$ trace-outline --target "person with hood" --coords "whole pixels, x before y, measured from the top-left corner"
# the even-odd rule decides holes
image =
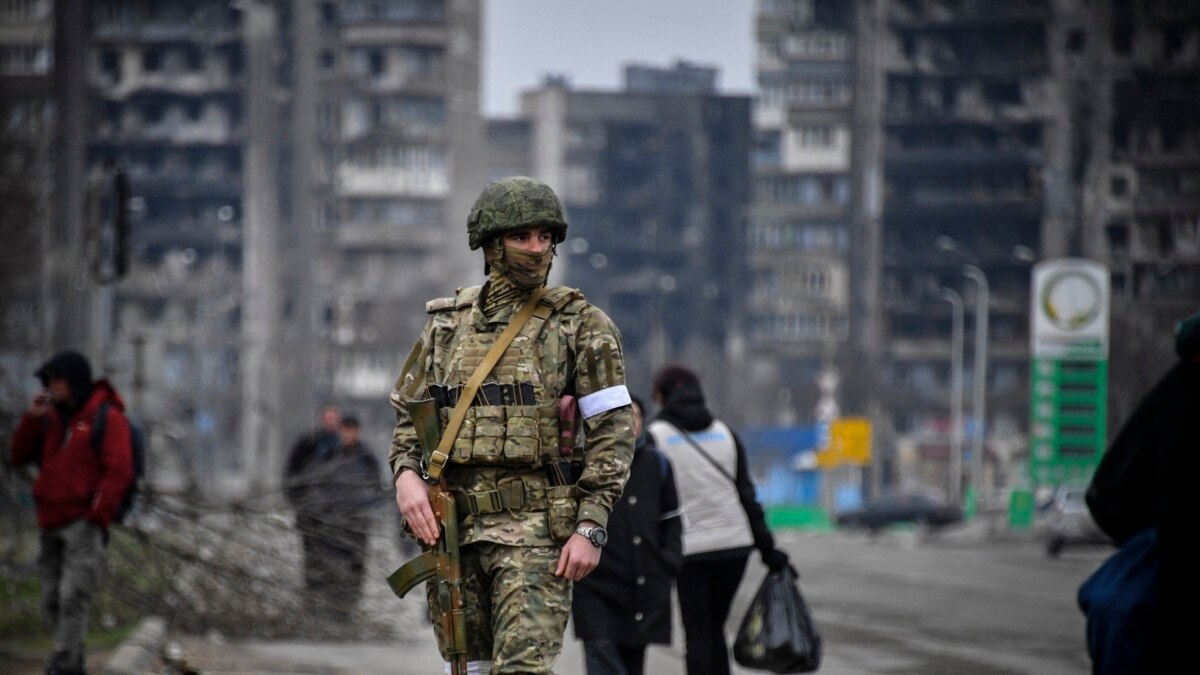
[[[631,397],[636,441],[629,479],[609,518],[609,539],[598,568],[575,586],[572,611],[576,636],[583,641],[587,675],[641,675],[643,671],[647,644],[670,644],[672,615],[670,597],[675,576],[682,567],[682,521],[673,473],[666,457],[656,449],[653,439],[644,429],[643,403],[636,397]]]
[[[32,488],[40,537],[39,569],[44,612],[53,629],[53,648],[46,673],[53,675],[85,673],[84,642],[88,602],[96,589],[102,569],[107,532],[134,477],[131,432],[121,397],[105,379],[93,382],[89,360],[75,351],[64,351],[53,356],[34,372],[45,387],[21,418],[12,437],[11,460],[16,467],[35,463],[40,470]],[[102,409],[105,413],[103,438],[94,440],[92,430]]]
[[[763,563],[773,572],[789,566],[788,556],[776,547],[750,477],[745,451],[740,439],[708,410],[698,376],[680,364],[663,368],[654,381],[654,397],[662,409],[648,429],[658,447],[670,459],[675,475],[684,522],[684,564],[676,582],[685,635],[686,665],[688,675],[729,674],[730,666],[724,627],[751,550],[758,549]]]
[[[1165,673],[1200,672],[1200,655],[1191,643],[1197,629],[1196,609],[1200,604],[1200,548],[1195,543],[1196,523],[1195,483],[1200,472],[1200,312],[1178,323],[1174,341],[1179,360],[1144,397],[1120,429],[1098,466],[1085,497],[1096,523],[1122,549],[1112,556],[1137,578],[1123,578],[1117,586],[1084,582],[1079,601],[1088,617],[1087,636],[1094,673]]]

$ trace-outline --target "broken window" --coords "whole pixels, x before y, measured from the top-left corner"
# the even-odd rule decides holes
[[[156,46],[148,46],[142,52],[142,68],[145,72],[154,73],[160,71],[162,67],[163,57],[163,48]]]
[[[1085,31],[1081,29],[1074,29],[1068,32],[1066,40],[1066,48],[1069,53],[1074,54],[1083,54],[1086,49],[1087,41],[1087,35]]]
[[[368,50],[367,55],[367,62],[369,74],[374,77],[380,76],[384,73],[386,64],[385,57],[383,50],[378,48]]]
[[[1111,196],[1119,198],[1124,198],[1128,196],[1129,192],[1129,184],[1128,177],[1123,175],[1115,175],[1110,178],[1110,192]]]

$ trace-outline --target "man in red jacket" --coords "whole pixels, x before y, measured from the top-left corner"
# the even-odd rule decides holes
[[[87,603],[98,585],[107,531],[134,476],[130,427],[124,415],[122,399],[106,380],[92,381],[90,364],[81,354],[69,351],[56,354],[35,372],[45,387],[21,418],[12,438],[12,461],[15,466],[36,463],[40,471],[32,489],[41,537],[39,563],[44,611],[54,630],[53,652],[46,673],[51,674],[84,673],[84,641]],[[101,406],[108,403],[104,434],[98,445],[93,443],[92,429]]]

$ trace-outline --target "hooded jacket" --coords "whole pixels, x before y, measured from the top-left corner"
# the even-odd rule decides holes
[[[36,416],[28,412],[22,416],[12,437],[11,458],[13,464],[19,466],[34,463],[40,468],[33,487],[39,529],[46,530],[62,526],[82,518],[105,530],[115,517],[124,495],[134,478],[133,458],[130,427],[125,417],[123,400],[106,380],[100,380],[87,386],[89,394],[82,405],[69,412],[54,408],[46,416]],[[92,427],[101,405],[109,402],[104,438],[99,449],[92,445]]]
[[[670,395],[656,419],[648,427],[660,450],[671,459],[684,515],[684,552],[689,558],[718,560],[745,554],[752,545],[765,556],[775,549],[775,541],[767,525],[763,509],[757,500],[744,447],[739,437],[710,413],[702,392],[696,387],[681,387]],[[716,472],[696,450],[679,435],[679,431],[687,432],[704,447],[706,438],[718,436],[732,445],[732,457],[722,456],[719,460],[732,460],[734,481],[732,486],[726,477]],[[730,523],[749,528],[733,538],[728,537]],[[693,475],[712,473],[703,486],[697,484]],[[711,522],[702,522],[699,517],[703,512],[713,516],[718,520]],[[721,537],[703,535],[704,530],[714,533],[721,532]],[[740,503],[740,513],[735,507]]]

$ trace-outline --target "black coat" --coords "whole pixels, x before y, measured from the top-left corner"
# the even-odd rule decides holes
[[[1200,363],[1180,361],[1150,390],[1121,428],[1098,466],[1087,492],[1087,503],[1098,525],[1120,545],[1143,528],[1156,527],[1160,567],[1157,580],[1159,609],[1164,619],[1158,628],[1146,630],[1152,641],[1151,654],[1163,664],[1148,672],[1200,672],[1200,658],[1192,645],[1195,633],[1197,608],[1200,604],[1200,548],[1196,542],[1196,483],[1200,474]]]
[[[581,639],[609,639],[622,644],[669,644],[671,640],[671,594],[674,576],[682,566],[682,524],[678,509],[678,497],[669,462],[656,448],[648,434],[643,434],[634,455],[629,479],[620,498],[611,512],[608,524],[609,540],[603,551],[599,566],[574,587],[573,615],[576,636]]]

